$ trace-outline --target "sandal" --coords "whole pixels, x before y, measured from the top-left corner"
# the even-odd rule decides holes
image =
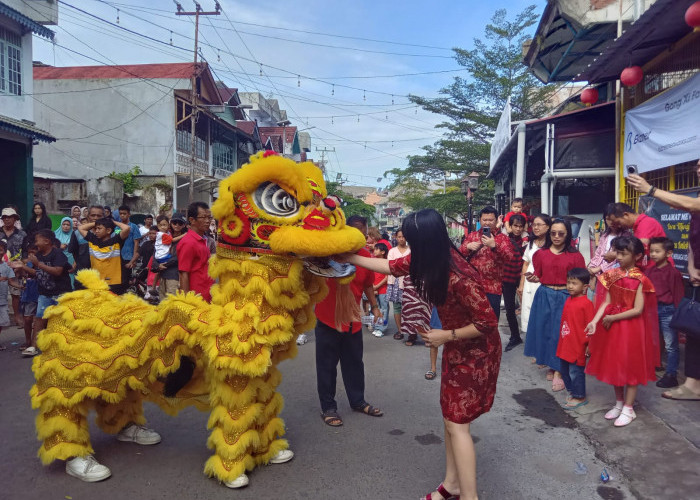
[[[343,425],[343,422],[336,410],[330,410],[323,412],[321,412],[321,416],[325,424],[326,424],[332,427],[339,427]]]
[[[454,495],[445,489],[442,483],[436,489],[437,493],[441,495],[444,500],[459,500],[461,495]],[[420,500],[432,500],[432,493],[430,493]]]
[[[663,392],[661,396],[664,398],[672,400],[699,401],[700,401],[700,395],[696,394],[691,390],[684,385],[678,387],[668,391]]]
[[[417,340],[418,335],[416,334],[409,334],[407,340],[405,341],[405,345],[408,346],[414,346]]]
[[[353,411],[361,412],[367,415],[375,417],[383,417],[383,412],[378,408],[374,407],[368,403],[364,403],[362,406],[353,408],[352,407]]]
[[[430,380],[432,380],[436,378],[436,371],[432,370],[430,370],[425,373],[425,379]]]
[[[403,340],[403,334],[399,332],[398,332],[394,334],[393,337],[396,340]]]

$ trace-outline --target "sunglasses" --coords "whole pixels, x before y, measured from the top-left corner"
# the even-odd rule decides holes
[[[565,231],[550,231],[550,235],[552,236],[556,236],[563,237],[567,236],[567,232]]]

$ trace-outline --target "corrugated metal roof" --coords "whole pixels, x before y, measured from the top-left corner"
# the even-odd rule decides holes
[[[54,32],[49,29],[17,11],[2,3],[0,3],[0,15],[3,15],[15,21],[27,29],[38,35],[51,40],[54,40]]]
[[[191,78],[195,63],[164,63],[162,64],[120,65],[110,66],[77,66],[69,67],[35,66],[33,72],[35,80],[70,79],[118,79],[141,78]],[[200,71],[204,65],[198,64]]]
[[[39,140],[50,143],[56,141],[56,138],[52,136],[47,132],[36,127],[33,122],[23,121],[0,115],[0,129],[19,135],[33,139]]]

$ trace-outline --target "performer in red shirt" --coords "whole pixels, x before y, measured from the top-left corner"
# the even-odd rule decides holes
[[[376,417],[381,417],[384,413],[364,400],[365,381],[364,374],[362,325],[360,321],[350,323],[336,324],[336,301],[339,286],[336,279],[327,279],[327,284],[329,291],[325,299],[316,305],[315,311],[317,319],[315,330],[317,388],[321,405],[321,417],[327,425],[335,427],[342,426],[343,422],[337,411],[337,404],[335,400],[337,372],[337,366],[340,361],[346,393],[352,409]],[[358,266],[354,279],[350,282],[350,289],[359,309],[363,291],[370,302],[375,319],[382,317],[374,292],[374,273]],[[367,235],[367,219],[360,216],[350,216],[345,224],[356,228]],[[369,252],[363,248],[357,254],[370,258]]]
[[[561,375],[567,390],[571,396],[563,407],[567,410],[571,410],[587,404],[584,367],[586,363],[586,353],[588,342],[588,337],[585,332],[585,328],[595,315],[594,305],[587,297],[586,293],[590,279],[590,274],[586,268],[573,268],[567,272],[567,290],[570,296],[564,305],[561,321],[559,342],[556,353],[561,365]]]
[[[493,206],[486,206],[480,212],[479,217],[481,229],[468,234],[463,241],[460,251],[474,267],[478,270],[484,290],[497,318],[500,316],[500,307],[504,265],[513,259],[515,251],[507,235],[503,234],[496,228],[498,216],[498,212]]]

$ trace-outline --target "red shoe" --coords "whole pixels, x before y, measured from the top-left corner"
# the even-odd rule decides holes
[[[446,490],[442,483],[436,489],[438,493],[442,496],[444,500],[460,500],[460,495],[454,495]],[[432,493],[430,493],[420,500],[432,500]]]

